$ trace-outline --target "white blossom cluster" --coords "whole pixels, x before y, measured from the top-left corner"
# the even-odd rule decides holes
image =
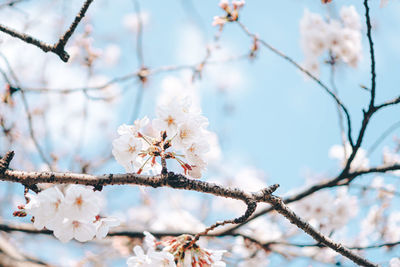
[[[26,194],[30,201],[24,208],[27,213],[33,216],[34,228],[41,229],[46,228],[53,231],[54,235],[62,242],[67,242],[74,238],[81,242],[85,242],[95,238],[104,238],[107,234],[110,227],[119,226],[119,221],[115,218],[109,217],[103,218],[99,217],[101,198],[98,192],[94,192],[91,188],[79,185],[71,185],[66,188],[64,195],[57,186],[52,187],[44,190],[35,195],[31,194]]]
[[[201,248],[196,244],[189,248],[185,248],[185,244],[193,238],[187,235],[183,235],[163,241],[157,241],[154,236],[148,232],[144,232],[145,237],[144,242],[147,249],[146,254],[141,246],[135,246],[133,250],[136,255],[131,257],[127,260],[128,267],[152,267],[156,266],[161,267],[224,267],[227,265],[221,260],[223,253],[226,251],[215,251]]]
[[[357,198],[356,196],[349,195],[346,188],[342,188],[338,190],[337,196],[334,196],[331,192],[325,191],[319,192],[299,201],[293,205],[296,212],[301,216],[307,220],[313,225],[328,234],[330,231],[338,229],[346,225],[349,221],[351,219],[357,215],[359,208]]]
[[[319,62],[318,57],[322,55],[324,52],[329,51],[332,56],[333,60],[340,60],[353,67],[357,67],[358,62],[361,60],[362,53],[361,34],[361,26],[360,17],[354,6],[343,6],[340,11],[340,20],[330,19],[329,21],[325,21],[321,15],[306,10],[303,17],[300,22],[301,44],[305,57],[305,61],[304,65],[307,70],[318,76],[319,72]]]
[[[125,168],[127,172],[154,172],[159,173],[161,168],[159,163],[155,160],[158,156],[167,159],[175,159],[183,169],[186,174],[193,178],[200,178],[207,165],[206,158],[206,154],[210,148],[209,140],[213,134],[207,130],[208,122],[207,118],[201,115],[199,110],[192,109],[190,99],[186,97],[183,101],[171,102],[167,105],[159,105],[156,111],[157,117],[151,121],[146,117],[135,121],[133,125],[123,125],[118,128],[119,137],[113,141],[113,148],[112,152],[116,160]]]

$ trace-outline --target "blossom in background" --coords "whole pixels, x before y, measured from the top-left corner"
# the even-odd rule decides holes
[[[384,147],[383,150],[383,163],[386,165],[391,165],[400,164],[400,154],[397,153],[392,151],[387,147]],[[395,175],[400,176],[400,172],[399,170],[391,172]]]
[[[330,19],[329,21],[325,21],[321,15],[306,10],[303,17],[300,22],[301,46],[305,55],[305,60],[304,67],[312,73],[317,76],[319,75],[319,62],[318,57],[322,55],[326,50],[330,52],[334,60],[340,60],[353,67],[357,67],[357,64],[360,62],[362,54],[362,46],[361,41],[362,37],[361,32],[361,23],[360,18],[354,6],[343,6],[340,11],[340,20]]]
[[[195,244],[191,247],[187,248],[184,246],[194,238],[188,235],[183,235],[166,239],[162,241],[157,242],[154,236],[147,232],[144,232],[145,238],[145,244],[148,248],[146,252],[139,246],[135,246],[133,250],[136,255],[128,258],[127,263],[129,267],[149,266],[182,267],[224,267],[227,265],[221,260],[222,256],[225,251],[219,250],[211,250],[202,248]]]
[[[74,238],[81,242],[89,241],[95,237],[100,238],[104,238],[107,234],[110,227],[114,227],[119,225],[119,221],[115,218],[102,218],[98,215],[100,211],[101,199],[98,192],[94,192],[91,188],[79,185],[71,185],[66,188],[65,195],[55,186],[44,190],[35,195],[28,193],[29,203],[24,208],[27,214],[33,215],[34,227],[40,230],[45,227],[53,231],[54,235],[62,242],[67,242]]]
[[[122,23],[125,28],[132,32],[137,32],[139,28],[139,22],[143,28],[149,24],[150,16],[149,12],[145,11],[143,11],[138,14],[139,13],[130,13],[124,16],[122,20]]]
[[[347,143],[346,144],[344,148],[343,145],[335,145],[330,148],[329,153],[329,157],[340,161],[340,165],[342,168],[346,166],[347,160],[352,152],[351,144]],[[367,157],[367,153],[364,149],[360,148],[357,151],[356,155],[351,164],[351,168],[350,168],[352,171],[365,169],[369,167],[369,160]]]
[[[168,102],[168,105],[159,105],[157,108],[157,117],[151,121],[146,118],[135,121],[134,126],[123,125],[119,127],[118,131],[119,137],[113,141],[113,148],[112,152],[117,162],[123,166],[127,172],[132,172],[135,170],[137,173],[148,172],[160,173],[160,164],[155,160],[159,157],[176,160],[183,169],[185,173],[194,178],[200,178],[207,165],[207,153],[210,148],[209,138],[211,134],[207,129],[208,119],[202,116],[199,110],[191,108],[191,102],[188,97],[180,101],[174,101]]]
[[[400,258],[392,258],[389,263],[389,267],[400,267]]]
[[[232,1],[232,3],[230,6],[228,0],[221,0],[219,4],[219,7],[225,11],[227,15],[223,16],[214,16],[212,25],[214,26],[218,26],[223,27],[223,26],[226,22],[237,21],[239,16],[239,10],[245,5],[245,1],[244,0],[238,1],[239,0]]]

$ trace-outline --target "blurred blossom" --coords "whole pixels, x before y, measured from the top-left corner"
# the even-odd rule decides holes
[[[345,147],[342,146],[344,145],[335,145],[330,148],[329,153],[329,157],[335,159],[339,160],[341,169],[342,168],[344,168],[348,158],[349,158],[352,152],[352,149],[349,143],[346,143]],[[352,162],[350,170],[354,171],[358,170],[367,169],[369,166],[369,160],[367,157],[367,153],[364,149],[360,148],[359,148],[353,161]]]
[[[139,27],[139,21],[141,24],[143,28],[149,24],[150,16],[149,12],[145,11],[141,11],[141,13],[140,14],[134,13],[130,13],[124,16],[122,20],[122,23],[125,28],[132,32],[137,32]]]

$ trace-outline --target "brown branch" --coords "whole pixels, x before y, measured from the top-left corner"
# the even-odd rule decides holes
[[[0,174],[3,174],[8,168],[10,163],[14,156],[14,152],[12,151],[8,151],[0,160]]]
[[[247,204],[247,208],[244,214],[241,216],[237,218],[221,221],[219,221],[212,225],[208,227],[202,232],[196,234],[192,240],[186,247],[190,247],[199,240],[200,237],[206,235],[211,231],[220,226],[222,226],[228,224],[239,224],[244,222],[253,214],[257,207],[257,202],[253,200],[248,200]],[[270,188],[274,189],[269,191],[271,191],[271,194],[274,191],[278,188],[278,185],[274,185]]]
[[[114,174],[97,175],[69,173],[43,172],[30,172],[6,170],[3,174],[0,174],[0,180],[20,183],[28,186],[40,183],[65,184],[79,184],[99,187],[107,185],[126,184],[131,184],[149,186],[156,188],[165,186],[173,188],[200,192],[222,197],[230,198],[240,200],[246,203],[250,200],[257,202],[265,202],[271,204],[275,210],[286,218],[293,224],[308,234],[318,242],[323,244],[331,248],[356,263],[365,266],[376,266],[376,265],[361,257],[355,254],[341,244],[333,242],[332,240],[316,230],[287,207],[280,198],[270,194],[272,188],[267,188],[256,193],[246,192],[237,188],[230,188],[204,181],[189,179],[182,175],[170,172],[166,175],[158,175],[150,176],[131,173],[125,174]]]
[[[44,51],[45,52],[53,51],[52,50],[53,48],[54,47],[27,34],[21,33],[13,29],[0,24],[0,31],[1,31],[8,34],[13,37],[17,38],[29,44],[31,44],[38,47]]]
[[[12,7],[21,2],[27,1],[25,0],[8,0],[10,1],[0,4],[0,8],[8,7]]]
[[[399,96],[395,98],[379,105],[375,107],[378,109],[389,106],[399,104],[400,102],[400,96]]]
[[[297,247],[318,247],[320,248],[327,247],[322,244],[319,243],[315,244],[310,244],[292,243],[276,241],[271,241],[273,242],[269,242],[262,245],[264,246],[277,245],[281,245]],[[357,250],[363,250],[379,248],[386,247],[393,247],[399,245],[400,245],[400,241],[396,241],[398,242],[390,242],[372,245],[366,246],[358,246],[348,247],[348,249]]]
[[[43,51],[47,53],[47,52],[51,52],[59,56],[62,61],[68,62],[70,55],[64,50],[65,46],[70,38],[74,32],[79,23],[85,15],[86,12],[93,0],[86,0],[84,4],[72,23],[68,30],[60,38],[56,44],[52,45],[46,43],[30,35],[23,33],[21,33],[14,29],[5,26],[0,24],[0,31],[8,34],[13,37],[17,38],[29,44],[31,44],[39,48]]]
[[[296,243],[292,243],[280,241],[272,241],[264,243],[244,234],[240,233],[208,233],[202,236],[207,237],[213,237],[236,236],[240,236],[253,242],[256,243],[265,248],[267,248],[272,245],[281,245],[299,247],[317,247],[322,248],[327,247],[320,243],[308,244]],[[51,235],[54,233],[50,230],[45,229],[41,230],[38,230],[32,226],[32,224],[25,223],[21,224],[10,224],[0,223],[0,231],[7,232],[7,233],[14,232],[19,232],[29,234],[34,234]],[[145,238],[143,231],[139,231],[132,229],[118,228],[110,231],[107,235],[109,237],[122,236],[134,238]],[[392,247],[400,245],[400,241],[395,242],[390,242],[371,245],[365,246],[358,246],[348,247],[348,249],[359,250],[372,249],[377,248],[388,247]],[[166,231],[158,232],[153,232],[152,230],[151,234],[158,238],[170,236],[177,236],[185,234],[194,235],[194,233],[182,232],[170,232]]]
[[[325,236],[318,231],[313,228],[310,224],[302,219],[287,207],[281,199],[272,195],[267,196],[267,201],[272,205],[275,210],[289,220],[293,224],[311,236],[315,240],[323,244],[351,260],[355,263],[362,266],[379,266],[370,262],[362,257],[355,254],[349,249],[345,247],[341,244],[335,242],[328,237]]]
[[[344,179],[348,179],[345,184],[348,184],[353,181],[357,177],[363,175],[374,173],[385,173],[389,171],[400,170],[400,164],[394,164],[396,165],[375,167],[366,170],[356,171],[352,173],[345,176],[339,176],[327,181],[317,184],[313,185],[294,195],[286,198],[283,201],[287,204],[295,202],[300,200],[310,195],[323,189],[339,186],[344,184],[338,184]],[[244,222],[239,225],[234,226],[228,229],[224,230],[223,234],[234,232],[237,229],[248,223],[253,220],[274,210],[271,206],[270,208],[266,208],[256,213],[250,218],[245,222]]]

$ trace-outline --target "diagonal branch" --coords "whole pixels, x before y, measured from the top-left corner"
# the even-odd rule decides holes
[[[333,241],[316,230],[309,224],[298,216],[286,206],[282,200],[278,197],[271,195],[275,186],[270,187],[255,193],[247,192],[237,188],[232,188],[226,187],[213,183],[197,180],[189,179],[182,175],[171,172],[164,174],[150,176],[131,173],[125,174],[114,174],[97,175],[69,173],[45,172],[27,172],[21,171],[7,170],[2,174],[0,174],[0,180],[20,183],[29,186],[40,183],[63,184],[79,184],[99,187],[107,185],[126,184],[133,184],[137,185],[150,186],[155,188],[160,187],[170,187],[176,189],[195,191],[210,194],[217,196],[240,200],[246,203],[250,201],[259,202],[263,202],[271,204],[275,210],[318,242],[327,246],[356,263],[363,266],[378,266],[352,252],[339,243]]]
[[[14,29],[5,26],[0,24],[0,31],[8,34],[13,37],[17,38],[29,44],[36,46],[45,52],[51,52],[59,56],[62,61],[68,62],[70,56],[65,50],[65,46],[77,27],[80,22],[85,15],[85,14],[93,0],[86,0],[84,4],[75,18],[68,30],[60,38],[56,44],[52,45],[46,43],[30,35],[23,33],[21,33]]]
[[[395,165],[374,167],[366,170],[355,171],[345,176],[339,176],[327,181],[316,184],[310,187],[303,190],[292,196],[285,198],[283,201],[287,204],[295,202],[307,197],[314,193],[326,188],[337,187],[335,186],[344,185],[338,183],[344,179],[347,179],[346,184],[348,184],[358,177],[364,175],[374,173],[384,173],[396,170],[400,170],[400,164],[393,164]],[[245,222],[241,223],[223,231],[222,234],[231,233],[251,221],[274,210],[272,207],[270,207],[257,212],[250,218]]]
[[[354,145],[352,137],[352,131],[351,120],[350,115],[346,107],[335,93],[326,85],[324,83],[294,60],[262,39],[261,39],[255,34],[250,32],[248,28],[244,25],[241,22],[237,21],[238,24],[243,31],[249,36],[258,41],[265,47],[277,55],[284,59],[290,63],[313,80],[325,90],[334,100],[341,108],[345,114],[347,122],[347,129],[348,127],[347,136],[350,144],[353,148]]]

